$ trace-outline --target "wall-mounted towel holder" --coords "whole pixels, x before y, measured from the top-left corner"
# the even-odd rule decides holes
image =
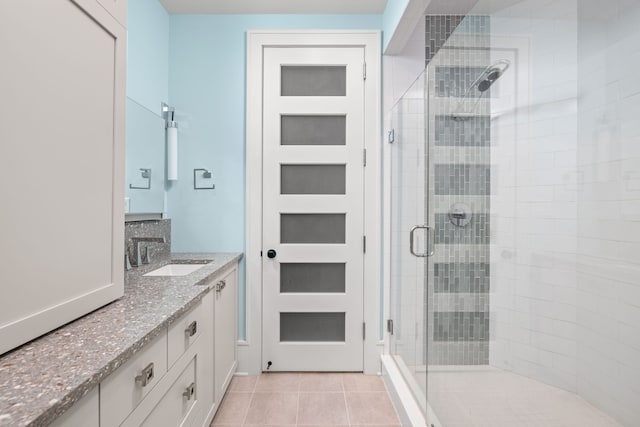
[[[138,189],[149,190],[151,187],[151,173],[152,169],[148,168],[140,168],[141,177],[147,180],[146,186],[135,186],[132,184],[128,185],[130,189]]]
[[[211,184],[211,187],[198,185],[197,180],[198,182],[198,175],[200,175],[202,179],[212,179],[212,174],[209,170],[201,168],[193,169],[193,182],[194,190],[210,190],[215,189],[215,184]]]

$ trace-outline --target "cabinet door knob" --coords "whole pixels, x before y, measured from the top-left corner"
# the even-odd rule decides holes
[[[226,286],[226,281],[224,280],[222,280],[216,284],[216,292],[220,293]]]
[[[192,397],[194,397],[196,385],[193,381],[188,387],[187,386],[185,390],[182,394],[184,398],[185,396],[187,400],[191,400]]]
[[[189,337],[193,337],[197,332],[197,321],[192,321],[185,330],[185,334],[189,336]]]
[[[277,254],[275,250],[273,249],[269,249],[267,252],[267,257],[271,259],[275,258]]]
[[[153,380],[154,376],[154,366],[153,362],[148,365],[142,370],[141,374],[135,377],[135,381],[143,387],[147,385]]]

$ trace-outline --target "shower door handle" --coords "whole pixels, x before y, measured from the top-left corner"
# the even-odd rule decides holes
[[[415,225],[410,231],[410,253],[417,257],[430,257],[434,255],[434,243],[435,231],[432,226],[424,225]],[[421,229],[427,229],[427,245],[426,243],[427,252],[418,254],[414,250],[414,237],[415,231]]]

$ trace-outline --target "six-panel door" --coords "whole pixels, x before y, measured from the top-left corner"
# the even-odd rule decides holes
[[[325,47],[266,48],[264,54],[263,184],[263,368],[272,371],[361,371],[363,367],[363,265],[364,111],[363,48]]]

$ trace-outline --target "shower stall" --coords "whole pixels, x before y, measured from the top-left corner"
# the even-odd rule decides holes
[[[389,362],[400,375],[402,384],[430,425],[446,427],[479,426],[640,426],[640,118],[640,0],[551,0],[481,0],[464,17],[426,16],[426,44],[430,52],[423,72],[392,109],[388,166],[390,193],[390,283]],[[434,48],[430,31],[443,31],[447,22],[446,40]]]

